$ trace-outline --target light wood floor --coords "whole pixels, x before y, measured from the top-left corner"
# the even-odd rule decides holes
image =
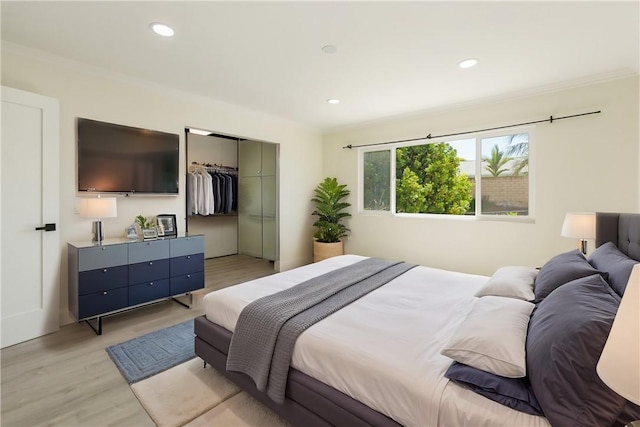
[[[154,425],[107,354],[105,348],[137,336],[202,315],[201,297],[210,291],[274,273],[273,264],[268,261],[240,255],[205,260],[205,289],[194,295],[194,308],[187,309],[172,301],[165,301],[112,316],[103,319],[103,335],[97,336],[85,322],[63,326],[58,332],[7,348],[0,351],[1,395],[1,410],[0,423],[3,427],[54,426],[148,426]]]

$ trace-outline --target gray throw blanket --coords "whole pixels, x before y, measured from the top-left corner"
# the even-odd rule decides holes
[[[229,349],[227,361],[227,370],[245,373],[251,377],[260,391],[266,391],[269,397],[277,403],[283,403],[288,372],[295,341],[304,330],[338,310],[388,282],[415,266],[404,263],[388,261],[374,258],[369,258],[354,264],[334,270],[301,283],[283,291],[256,300],[245,307],[239,316]]]

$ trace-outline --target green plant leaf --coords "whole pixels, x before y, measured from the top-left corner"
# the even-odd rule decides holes
[[[350,192],[345,184],[338,184],[337,178],[326,177],[314,190],[315,197],[310,200],[316,205],[312,215],[318,216],[318,220],[313,224],[316,229],[313,237],[320,242],[329,243],[337,242],[350,231],[345,225],[341,223],[342,219],[350,217],[350,213],[343,211],[352,205],[342,200],[350,194]]]

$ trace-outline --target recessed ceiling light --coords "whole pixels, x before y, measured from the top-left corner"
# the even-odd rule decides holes
[[[322,51],[327,54],[331,54],[336,53],[337,49],[336,46],[332,45],[327,45],[323,47],[322,46]]]
[[[174,30],[170,27],[164,24],[158,23],[150,23],[150,28],[156,33],[162,36],[167,37],[172,37],[174,34]]]
[[[471,58],[472,59],[467,59],[460,62],[459,65],[460,68],[470,68],[476,65],[477,65],[478,61],[477,59]]]
[[[326,101],[330,104],[339,104],[340,102],[340,100],[338,99],[329,99]]]

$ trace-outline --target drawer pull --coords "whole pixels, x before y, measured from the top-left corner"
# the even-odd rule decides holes
[[[189,274],[188,273],[187,278],[191,278],[191,275]]]
[[[101,250],[105,251],[107,248],[106,247],[102,247]]]
[[[152,260],[151,262],[149,262],[148,266],[149,264],[149,266],[153,265],[153,264]]]
[[[104,270],[103,268],[103,273],[106,273],[107,271],[106,267]]]
[[[192,257],[189,255],[185,258],[189,259]]]
[[[149,285],[149,286],[153,286],[154,284],[154,282],[150,282]]]
[[[103,295],[107,295],[108,293],[109,292],[105,291],[104,290]]]

